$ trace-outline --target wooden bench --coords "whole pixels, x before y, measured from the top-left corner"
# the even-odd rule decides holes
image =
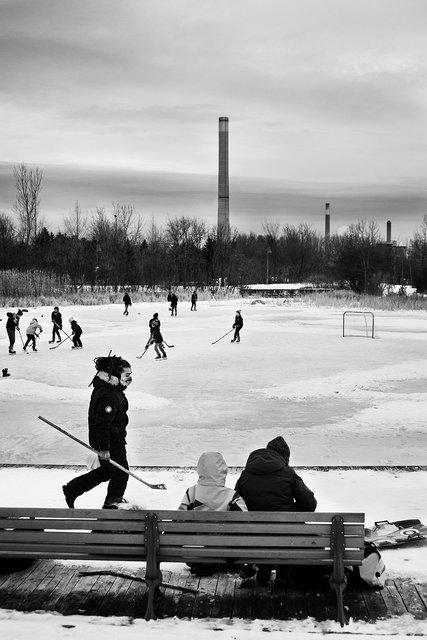
[[[67,559],[79,561],[105,560],[146,562],[145,580],[148,588],[148,600],[145,619],[155,618],[154,595],[162,580],[161,562],[185,562],[234,563],[236,572],[242,563],[297,565],[318,565],[330,568],[330,585],[337,597],[337,619],[342,626],[347,623],[342,597],[346,584],[344,566],[361,565],[364,548],[364,514],[356,513],[256,512],[156,511],[132,510],[0,508],[0,558],[28,558]]]

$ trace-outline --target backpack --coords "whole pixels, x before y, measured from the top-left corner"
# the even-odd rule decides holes
[[[365,543],[364,558],[361,565],[350,567],[348,568],[349,572],[349,582],[355,585],[382,588],[385,584],[385,565],[380,553],[374,544],[370,543]]]

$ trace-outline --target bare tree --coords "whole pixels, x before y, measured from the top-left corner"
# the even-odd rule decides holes
[[[34,240],[41,225],[39,208],[40,206],[40,193],[42,188],[43,172],[40,168],[31,169],[24,164],[14,166],[13,173],[15,179],[16,191],[16,202],[14,207],[18,216],[19,224],[18,232],[23,242],[27,245]]]
[[[64,218],[64,224],[67,235],[78,240],[84,236],[88,230],[88,222],[87,218],[83,217],[77,200],[73,213],[68,217]]]

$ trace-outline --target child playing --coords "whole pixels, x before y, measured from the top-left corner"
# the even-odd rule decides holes
[[[33,318],[30,323],[26,331],[27,339],[25,344],[23,348],[25,352],[27,347],[32,342],[32,350],[37,352],[36,345],[36,337],[39,337],[40,333],[43,331],[41,326],[36,318]]]
[[[81,328],[75,319],[71,317],[69,321],[71,325],[72,337],[73,344],[72,349],[78,348],[82,348],[82,343],[80,339],[80,335],[81,336],[83,332]]]

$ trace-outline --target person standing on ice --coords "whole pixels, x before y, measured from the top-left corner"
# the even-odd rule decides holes
[[[57,337],[57,342],[61,342],[60,330],[62,330],[62,315],[59,311],[59,307],[55,306],[53,311],[51,315],[51,319],[53,324],[52,331],[52,338],[48,343],[55,343],[55,337]]]
[[[243,318],[241,315],[241,311],[237,309],[234,322],[232,326],[235,330],[233,340],[232,338],[231,342],[240,342],[240,330],[242,329],[243,325]]]
[[[163,346],[163,339],[162,335],[160,331],[161,323],[158,317],[158,313],[154,313],[153,318],[149,321],[150,335],[150,340],[154,343],[154,347],[157,355],[154,359],[166,359],[167,357],[165,350]]]
[[[196,290],[194,290],[191,296],[191,311],[197,311],[197,308],[196,308],[198,296]]]
[[[95,359],[96,374],[92,381],[93,389],[90,401],[88,415],[89,443],[99,454],[99,466],[87,473],[73,479],[62,487],[66,502],[69,508],[74,508],[75,501],[78,497],[104,482],[108,482],[107,492],[102,509],[117,509],[118,505],[126,501],[123,497],[127,486],[128,475],[110,463],[110,459],[129,470],[126,449],[126,428],[128,424],[128,402],[124,392],[132,381],[132,371],[129,362],[119,356],[115,356],[99,357]]]
[[[83,332],[80,326],[77,322],[73,317],[70,317],[69,320],[71,327],[73,344],[72,349],[78,348],[82,348],[83,346],[80,338]]]
[[[245,467],[235,485],[235,490],[242,496],[246,503],[249,511],[303,511],[312,512],[316,510],[317,502],[313,493],[289,464],[290,450],[288,445],[281,435],[268,442],[265,448],[258,449],[250,453]],[[257,581],[267,583],[270,579],[270,575],[273,565],[261,565],[257,573]],[[251,565],[243,565],[240,577],[245,578],[255,574],[255,568]],[[276,575],[278,579],[285,579],[286,572],[284,567],[279,566]]]
[[[127,290],[126,291],[123,297],[123,301],[125,306],[125,311],[124,309],[123,315],[129,315],[129,311],[128,310],[129,306],[133,306],[132,305],[131,299]]]
[[[15,331],[19,329],[19,321],[24,312],[18,309],[17,313],[9,312],[7,314],[6,330],[8,335],[9,343],[9,354],[15,354],[14,346],[16,337]]]
[[[23,348],[25,352],[30,343],[32,343],[32,349],[35,353],[37,351],[36,346],[36,339],[40,334],[43,330],[37,319],[33,318],[30,323],[26,331],[27,340],[26,341]]]
[[[248,509],[242,497],[234,490],[225,486],[226,477],[228,472],[228,467],[221,453],[217,452],[203,452],[200,457],[197,464],[197,472],[199,477],[197,483],[187,489],[178,508],[182,510],[209,511],[247,511]],[[191,573],[202,576],[210,575],[217,570],[217,565],[212,563],[189,563]]]

